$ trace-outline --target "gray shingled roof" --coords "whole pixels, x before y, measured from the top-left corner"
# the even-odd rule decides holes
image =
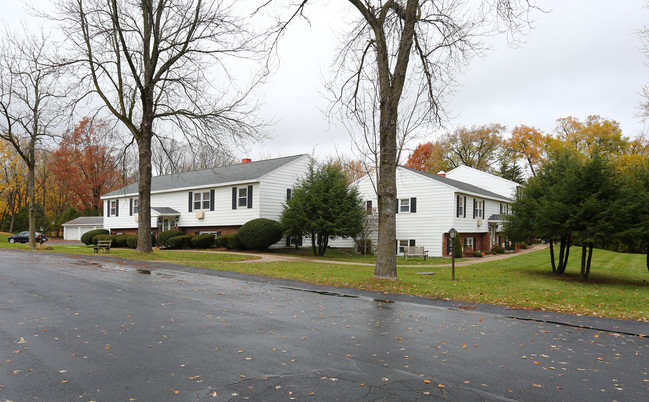
[[[151,192],[170,190],[177,188],[187,188],[208,186],[234,182],[248,182],[257,180],[268,173],[300,158],[306,155],[304,154],[246,163],[242,163],[228,166],[214,168],[152,177]],[[104,195],[103,197],[110,197],[131,194],[135,194],[139,191],[137,182]]]
[[[429,178],[454,187],[461,191],[473,193],[482,195],[487,197],[494,198],[502,200],[512,201],[510,198],[497,194],[473,185],[463,182],[444,177],[434,174],[403,166],[400,166],[410,171],[415,172]]]
[[[102,225],[103,227],[103,220],[104,218],[100,216],[100,217],[95,216],[93,217],[79,217],[65,223],[62,225]]]
[[[151,207],[151,209],[155,211],[160,215],[166,216],[169,215],[180,215],[180,212],[179,212],[172,208],[168,207]]]
[[[504,219],[502,215],[500,214],[492,214],[488,219],[488,221],[503,221]]]

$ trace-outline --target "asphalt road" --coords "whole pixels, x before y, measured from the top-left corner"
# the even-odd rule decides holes
[[[649,338],[649,324],[544,313],[511,311],[501,307],[477,306],[351,290],[334,289],[299,283],[154,263],[138,263],[94,257],[0,250],[0,401],[109,401],[316,400],[325,401],[446,399],[456,401],[490,400],[565,401],[632,401],[649,399]]]

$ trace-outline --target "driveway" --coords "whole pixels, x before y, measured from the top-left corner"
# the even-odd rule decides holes
[[[0,249],[0,400],[96,401],[331,400],[396,400],[445,399],[458,401],[497,400],[551,401],[644,400],[649,392],[649,341],[641,334],[649,334],[649,324],[538,312],[519,312],[493,306],[478,306],[344,289],[156,263]]]

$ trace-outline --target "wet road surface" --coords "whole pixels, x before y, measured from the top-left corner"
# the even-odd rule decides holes
[[[304,400],[453,400],[598,401],[647,400],[649,393],[649,351],[649,324],[534,312],[514,312],[499,307],[463,305],[417,298],[340,289],[162,264],[80,256],[0,250],[0,401],[165,401],[260,400],[277,401]]]

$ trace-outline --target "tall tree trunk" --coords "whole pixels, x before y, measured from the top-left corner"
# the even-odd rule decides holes
[[[582,243],[582,251],[581,262],[579,280],[583,281],[587,280],[588,275],[586,272],[587,249],[587,246],[585,242],[583,245]]]
[[[30,160],[28,164],[28,178],[27,182],[28,198],[28,210],[29,232],[29,247],[36,248],[36,242],[35,233],[36,229],[35,208],[35,172],[34,151],[32,147],[29,153],[30,157]]]
[[[560,274],[564,273],[565,270],[564,259],[566,243],[566,239],[562,237],[560,240],[560,246],[559,263],[556,272]]]
[[[588,277],[589,276],[592,258],[593,252],[593,242],[589,243],[589,248],[587,264],[586,269],[586,277]]]
[[[138,188],[139,203],[138,216],[138,231],[137,252],[152,253],[151,218],[151,192],[152,170],[151,155],[152,121],[147,121],[143,116],[141,135],[137,138],[138,146],[139,163],[138,170],[139,177]]]
[[[553,241],[551,238],[549,241],[550,255],[552,270],[553,273],[557,273],[557,271],[555,261],[554,250],[553,245]]]

